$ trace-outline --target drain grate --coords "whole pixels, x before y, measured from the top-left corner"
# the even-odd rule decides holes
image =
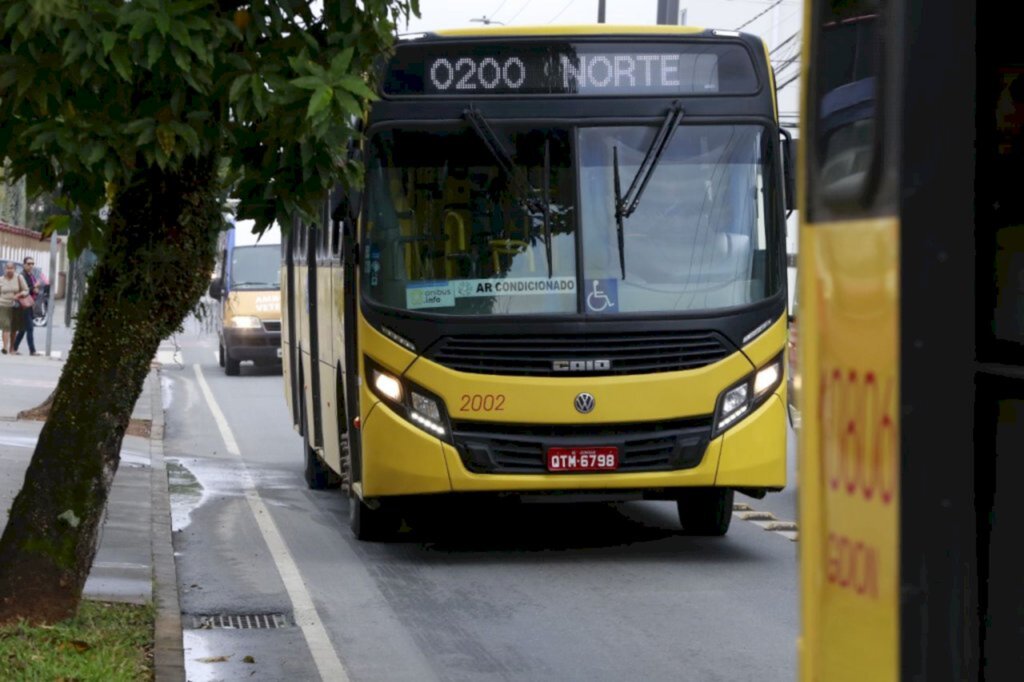
[[[193,629],[277,629],[289,627],[293,624],[287,615],[279,613],[273,614],[230,614],[196,615],[191,616]]]

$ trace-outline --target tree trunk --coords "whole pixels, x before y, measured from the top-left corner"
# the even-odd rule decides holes
[[[14,502],[0,544],[0,625],[21,617],[33,622],[52,622],[74,615],[97,549],[99,527],[117,465],[123,436],[161,340],[176,331],[208,285],[214,262],[216,238],[223,221],[213,160],[200,159],[173,173],[152,169],[138,170],[130,186],[117,190],[104,237],[104,250],[90,281],[77,326],[73,344],[56,390],[50,414],[43,428],[26,475],[24,486]]]

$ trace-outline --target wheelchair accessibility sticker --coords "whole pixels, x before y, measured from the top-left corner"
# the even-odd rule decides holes
[[[609,278],[607,279],[599,279],[587,280],[586,291],[586,304],[587,312],[594,313],[618,313],[618,295],[617,288],[618,280]]]

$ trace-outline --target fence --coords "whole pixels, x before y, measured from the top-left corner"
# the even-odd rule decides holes
[[[35,268],[49,277],[50,267],[50,240],[43,237],[41,233],[18,227],[0,220],[0,261],[13,261],[20,264],[27,257],[32,257],[35,261]],[[55,281],[50,284],[55,285],[54,296],[59,299],[65,295],[66,263],[66,248],[63,240],[58,238],[58,245]]]

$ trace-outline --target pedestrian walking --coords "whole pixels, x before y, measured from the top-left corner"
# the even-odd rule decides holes
[[[4,267],[4,271],[0,278],[0,332],[2,332],[2,354],[14,354],[14,336],[17,328],[16,323],[21,314],[21,307],[20,300],[29,294],[29,288],[23,277],[17,274],[14,262],[7,262]]]
[[[42,353],[37,353],[34,341],[34,306],[30,305],[26,307],[19,307],[14,313],[21,316],[17,321],[18,330],[14,339],[13,348],[15,354],[17,354],[22,339],[26,338],[30,355],[42,355]],[[41,272],[34,270],[34,258],[26,257],[23,261],[23,276],[28,287],[32,303],[34,304],[35,300],[41,293],[45,284],[45,280]]]

